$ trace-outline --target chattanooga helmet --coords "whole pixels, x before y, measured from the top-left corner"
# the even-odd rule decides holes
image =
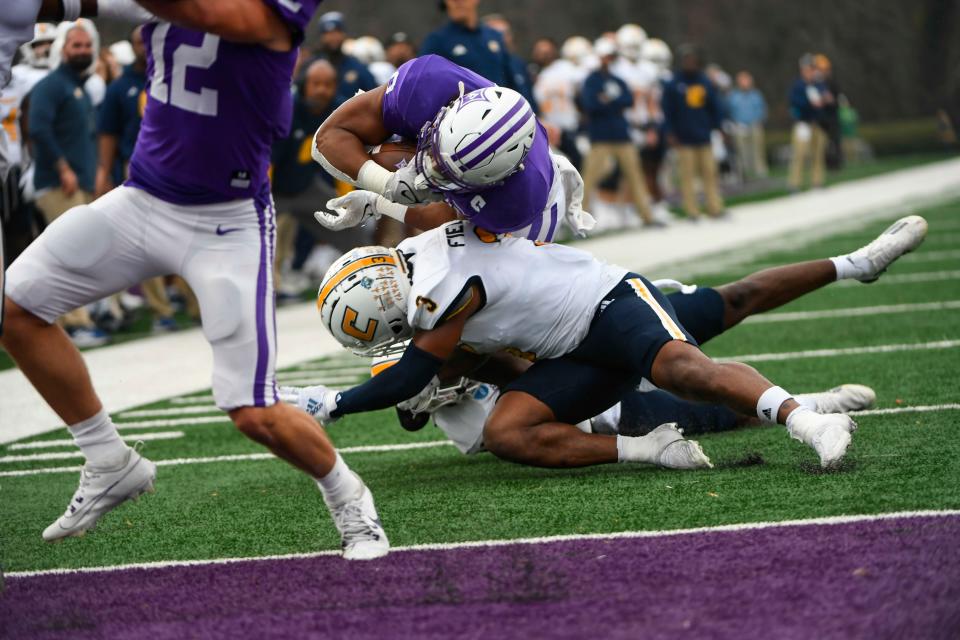
[[[647,34],[639,25],[633,24],[625,24],[618,29],[615,36],[618,53],[628,59],[635,62],[641,58],[643,46],[647,38]]]
[[[573,36],[565,40],[561,49],[561,54],[563,58],[578,66],[585,64],[593,53],[592,45],[589,40],[581,36]]]
[[[471,193],[498,184],[516,171],[522,170],[522,163],[533,142],[536,132],[536,118],[530,105],[518,92],[504,87],[492,86],[461,94],[459,98],[438,112],[433,121],[425,124],[419,135],[416,162],[417,169],[432,189],[450,193]]]
[[[338,342],[358,355],[369,356],[401,351],[403,347],[402,341],[412,337],[412,330],[407,321],[406,315],[411,284],[410,271],[405,259],[398,250],[375,246],[355,248],[333,263],[324,277],[318,293],[317,304],[323,324]]]
[[[661,70],[665,70],[670,68],[672,64],[672,54],[668,45],[661,39],[654,38],[646,41],[643,46],[642,58],[654,64]]]
[[[42,54],[38,55],[37,46],[43,44],[51,45],[56,38],[57,34],[56,24],[48,23],[37,23],[34,27],[34,38],[29,42],[21,45],[20,50],[23,59],[26,64],[35,68],[51,68],[50,51],[49,47],[45,48]]]
[[[350,54],[358,59],[362,63],[367,66],[375,62],[381,62],[386,59],[384,47],[379,40],[371,36],[360,36],[354,42]]]

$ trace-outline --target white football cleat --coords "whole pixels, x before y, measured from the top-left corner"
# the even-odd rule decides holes
[[[662,446],[656,456],[656,464],[661,467],[672,469],[689,469],[712,468],[712,464],[697,442],[685,439],[675,423],[666,423],[657,427],[645,436],[662,442]]]
[[[798,402],[800,398],[812,400],[816,406],[816,412],[821,414],[838,413],[845,413],[872,408],[876,400],[876,394],[873,389],[864,385],[854,384],[844,384],[827,391],[807,394],[802,394],[797,397]]]
[[[341,535],[341,542],[344,560],[368,560],[385,556],[389,550],[389,542],[377,513],[372,494],[364,483],[359,494],[354,498],[338,506],[330,508],[336,526]]]
[[[80,537],[87,531],[93,529],[100,518],[126,501],[137,497],[146,492],[152,492],[156,476],[156,465],[139,454],[137,450],[130,448],[125,459],[118,467],[110,469],[99,469],[86,464],[81,471],[80,484],[64,514],[42,532],[42,536],[45,541],[52,542],[68,537]]]
[[[851,433],[856,430],[857,425],[849,416],[842,414],[821,414],[805,409],[797,409],[789,415],[787,421],[787,430],[792,437],[812,447],[819,454],[821,467],[828,468],[836,465],[841,461],[851,441]]]
[[[846,259],[860,268],[860,274],[856,276],[857,280],[867,283],[876,281],[880,276],[895,260],[917,248],[925,238],[928,227],[926,220],[922,216],[913,215],[900,218],[874,240],[862,248],[848,255]]]

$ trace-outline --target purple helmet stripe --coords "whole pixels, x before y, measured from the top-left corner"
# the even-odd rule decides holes
[[[493,137],[501,128],[505,126],[522,107],[527,106],[526,100],[521,99],[498,121],[493,126],[489,128],[463,149],[454,154],[452,160],[460,160],[482,145],[485,141]]]
[[[518,130],[527,125],[534,116],[531,109],[527,109],[526,113],[508,130],[482,152],[469,161],[464,164],[464,169],[471,169],[478,165],[481,161],[496,153],[502,144],[511,138]]]

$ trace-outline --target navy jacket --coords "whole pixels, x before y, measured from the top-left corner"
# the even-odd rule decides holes
[[[816,107],[810,102],[808,90],[808,86],[822,95],[825,89],[824,85],[820,83],[813,83],[809,85],[802,79],[797,79],[791,89],[789,96],[789,101],[791,114],[794,120],[811,123],[818,122],[822,119],[822,108]]]
[[[539,106],[533,94],[533,84],[525,61],[516,54],[509,53],[512,77],[511,86],[523,96],[530,104],[536,114],[540,113]]]
[[[681,145],[702,145],[709,144],[712,130],[720,128],[723,117],[723,108],[716,90],[705,74],[698,72],[691,74],[677,72],[672,79],[665,84],[662,102],[662,108],[664,115],[664,130],[666,134],[674,134]]]
[[[139,130],[142,117],[141,101],[146,79],[145,73],[136,71],[132,65],[125,67],[121,76],[108,86],[104,99],[99,108],[98,119],[98,133],[116,136],[119,140],[118,149],[118,159],[124,164],[128,162],[132,154]]]
[[[376,88],[378,84],[366,66],[356,58],[347,54],[331,55],[321,55],[317,56],[302,67],[303,71],[307,69],[313,61],[321,58],[326,59],[333,65],[337,73],[337,100],[342,102],[352,97],[359,91],[368,91]]]
[[[592,72],[585,80],[581,92],[581,105],[587,116],[587,132],[592,142],[627,142],[631,141],[628,121],[624,114],[625,110],[633,105],[633,95],[626,83],[620,78],[602,69]]]
[[[93,192],[97,158],[95,138],[95,113],[90,98],[83,89],[84,79],[64,63],[36,84],[32,91],[29,109],[29,134],[34,146],[35,164],[34,186],[37,190],[60,187],[59,173],[56,168],[57,161],[63,158],[77,175],[79,186],[82,190]]]
[[[298,97],[294,100],[292,121],[288,136],[277,140],[272,147],[272,192],[278,196],[296,196],[310,187],[314,180],[319,177],[332,185],[333,179],[312,159],[311,148],[314,133],[324,121],[341,103],[337,98],[320,114],[313,113],[303,99]]]
[[[465,26],[449,21],[446,25],[428,35],[421,46],[420,55],[435,54],[445,58],[486,78],[497,85],[518,89],[514,83],[510,57],[501,34],[495,30],[482,24],[475,29],[469,29]]]

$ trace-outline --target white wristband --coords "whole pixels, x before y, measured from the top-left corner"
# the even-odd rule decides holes
[[[757,407],[757,415],[763,421],[769,423],[776,423],[779,410],[782,404],[786,401],[793,397],[792,395],[779,386],[773,386],[765,391],[758,400]]]
[[[120,20],[133,23],[142,23],[154,21],[156,20],[155,16],[133,0],[98,0],[97,16],[102,17]]]
[[[63,11],[63,21],[75,21],[81,16],[81,0],[61,0]]]
[[[402,223],[405,223],[405,219],[408,208],[408,206],[393,202],[382,196],[378,196],[376,202],[376,211],[381,214],[397,220]]]
[[[372,160],[367,160],[361,167],[357,179],[357,183],[360,188],[366,190],[371,191],[380,195],[384,195],[387,183],[394,173],[382,167]]]

